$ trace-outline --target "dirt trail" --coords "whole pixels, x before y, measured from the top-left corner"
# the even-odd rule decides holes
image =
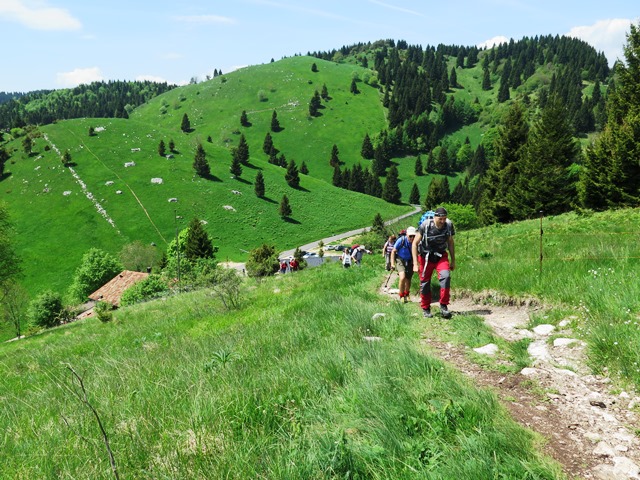
[[[584,479],[615,480],[640,479],[640,441],[636,435],[640,428],[640,418],[637,413],[640,402],[640,397],[615,387],[608,378],[591,374],[586,361],[586,345],[575,336],[570,328],[570,319],[560,322],[558,326],[540,326],[528,329],[529,315],[536,307],[531,304],[518,306],[488,304],[480,295],[476,298],[456,296],[455,291],[450,308],[454,315],[479,315],[495,334],[511,342],[527,337],[531,339],[528,352],[532,360],[531,366],[517,373],[509,374],[483,368],[471,360],[474,355],[490,355],[491,346],[475,350],[441,341],[434,332],[433,325],[441,325],[445,328],[448,321],[436,316],[425,329],[423,341],[430,353],[441,358],[466,375],[478,386],[492,389],[515,420],[540,434],[546,441],[545,452],[560,463],[570,479]],[[386,289],[382,285],[379,292],[397,300],[397,279],[393,274]],[[422,319],[417,296],[413,295],[406,308],[413,309]]]

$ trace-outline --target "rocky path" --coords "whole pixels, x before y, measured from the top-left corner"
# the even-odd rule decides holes
[[[640,418],[637,414],[640,398],[613,385],[608,378],[591,374],[586,362],[586,345],[572,333],[569,318],[557,326],[541,325],[531,329],[527,327],[532,306],[504,306],[484,303],[480,298],[453,298],[450,309],[454,315],[479,315],[495,334],[510,342],[527,337],[531,339],[528,351],[532,365],[512,375],[484,368],[471,360],[472,349],[443,341],[430,327],[424,330],[423,341],[429,352],[441,358],[469,377],[477,386],[493,389],[514,419],[545,437],[545,452],[557,460],[571,479],[623,480],[640,478],[640,441],[637,435],[640,430]],[[478,355],[496,355],[496,345],[486,345],[475,350]],[[397,289],[382,286],[380,292],[392,298],[397,299]],[[418,297],[412,297],[412,303],[405,305],[420,314]],[[445,324],[447,320],[436,317],[433,322]],[[397,280],[392,276],[388,285],[397,285]]]

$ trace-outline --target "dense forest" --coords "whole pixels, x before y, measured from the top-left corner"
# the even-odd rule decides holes
[[[176,87],[165,83],[159,83],[148,81],[139,82],[117,81],[110,81],[79,85],[72,89],[34,91],[26,94],[4,94],[7,98],[5,102],[0,102],[0,128],[4,129],[34,125],[49,124],[56,120],[87,117],[107,117],[126,118],[130,110],[154,97]]]

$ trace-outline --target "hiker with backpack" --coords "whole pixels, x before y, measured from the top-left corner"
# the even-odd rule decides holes
[[[397,240],[396,235],[393,234],[389,236],[382,249],[383,258],[385,259],[385,269],[391,272],[393,264],[391,260],[391,253],[393,250],[396,240]]]
[[[401,235],[395,242],[391,255],[391,269],[397,270],[399,279],[399,299],[405,303],[409,302],[411,283],[414,269],[413,266],[412,245],[416,234],[416,230],[412,225],[406,229],[406,235]]]
[[[340,258],[341,258],[341,262],[344,268],[350,268],[352,261],[352,256],[351,249],[347,247],[343,252]]]
[[[412,245],[413,271],[419,273],[421,306],[423,310],[423,316],[428,319],[433,316],[431,312],[431,278],[434,270],[437,271],[440,287],[439,301],[442,318],[451,318],[451,314],[448,309],[450,298],[450,289],[451,273],[455,268],[455,254],[454,241],[455,229],[453,224],[447,217],[446,208],[440,207],[435,210],[433,218],[427,218],[420,224]]]

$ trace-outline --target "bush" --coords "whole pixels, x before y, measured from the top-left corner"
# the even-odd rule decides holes
[[[263,244],[262,246],[255,249],[250,252],[246,265],[247,274],[252,277],[261,277],[273,275],[279,270],[279,264],[278,255],[276,251],[275,246]]]
[[[113,307],[109,302],[98,301],[94,308],[94,312],[96,313],[97,317],[101,322],[106,323],[111,321],[113,317],[113,312],[112,314]]]
[[[28,314],[29,321],[34,325],[41,327],[48,328],[58,325],[64,316],[64,308],[61,295],[50,291],[46,291],[35,298],[29,305]]]
[[[465,231],[477,228],[481,225],[474,209],[471,205],[464,205],[452,203],[448,203],[442,205],[447,211],[448,218],[453,222],[457,232],[460,231]]]
[[[168,287],[159,275],[150,275],[149,277],[135,284],[123,292],[120,301],[120,306],[126,306],[156,298],[165,294],[169,291]]]
[[[123,270],[121,263],[111,255],[97,248],[92,248],[86,252],[83,256],[81,265],[77,268],[69,291],[69,295],[73,301],[85,301],[90,294],[105,284]]]

